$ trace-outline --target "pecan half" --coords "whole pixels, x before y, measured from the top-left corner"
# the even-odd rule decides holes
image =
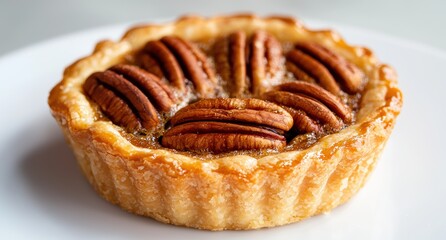
[[[230,97],[241,97],[245,91],[246,85],[246,61],[245,57],[246,39],[246,33],[239,31],[229,35],[227,38],[223,38],[216,42],[214,46],[215,56],[215,62],[217,71],[225,82],[229,93]]]
[[[264,92],[265,86],[270,85],[266,81],[274,76],[280,69],[280,63],[282,55],[282,51],[280,43],[272,36],[263,31],[256,31],[252,37],[252,38],[249,50],[249,69],[248,73],[251,79],[251,92],[256,96],[260,96]]]
[[[337,96],[340,90],[339,84],[344,91],[350,94],[354,94],[361,90],[363,84],[364,75],[362,71],[344,58],[330,50],[318,44],[309,42],[304,42],[295,44],[295,49],[291,50],[287,55],[287,69],[294,74],[297,79],[309,82],[316,82],[324,88]]]
[[[195,46],[181,38],[171,36],[167,36],[155,41],[151,41],[146,44],[141,53],[137,56],[137,61],[140,66],[146,70],[156,75],[160,78],[166,78],[174,86],[182,92],[186,92],[186,79],[190,80],[193,84],[197,92],[200,97],[209,97],[213,95],[216,81],[214,72],[208,63],[205,55]]]
[[[264,93],[263,98],[265,99],[283,106],[288,110],[293,117],[294,121],[294,130],[302,133],[315,132],[319,132],[327,128],[331,131],[338,131],[343,127],[345,123],[351,123],[353,118],[351,110],[335,96],[317,85],[300,81],[286,83],[276,86],[274,90]]]
[[[132,132],[155,129],[160,122],[158,112],[169,112],[177,100],[174,95],[166,85],[157,77],[135,66],[130,65],[118,64],[103,72],[96,72],[89,76],[83,85],[84,91],[92,100],[98,104],[100,108],[109,119],[118,125],[125,127],[128,131]]]
[[[255,96],[260,96],[263,91],[272,84],[268,81],[275,77],[278,73],[280,69],[282,56],[282,49],[280,43],[271,35],[263,31],[256,31],[248,40],[244,32],[239,31],[231,34],[225,38],[220,39],[214,46],[215,60],[217,71],[222,77],[226,84],[231,97],[241,97],[249,90]]]
[[[204,99],[190,105],[180,110],[176,114],[171,120],[172,127],[164,135],[162,139],[162,145],[165,147],[196,152],[205,151],[219,153],[237,150],[251,150],[274,149],[281,150],[286,144],[286,140],[283,134],[293,126],[293,119],[284,109],[272,103],[257,99],[217,98],[219,99]]]

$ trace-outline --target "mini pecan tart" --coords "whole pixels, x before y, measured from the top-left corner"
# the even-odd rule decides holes
[[[361,188],[372,171],[389,137],[402,106],[402,93],[398,87],[395,71],[388,65],[380,63],[368,48],[348,45],[336,32],[310,30],[297,20],[287,17],[258,17],[251,14],[206,18],[191,16],[166,24],[140,26],[129,30],[119,42],[104,41],[99,43],[91,55],[77,61],[65,70],[62,81],[52,89],[48,101],[52,112],[73,150],[81,168],[90,183],[102,197],[130,212],[150,217],[162,222],[209,230],[240,229],[252,229],[289,224],[328,211],[347,201]]]

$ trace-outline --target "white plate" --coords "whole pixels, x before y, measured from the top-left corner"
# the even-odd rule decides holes
[[[97,29],[62,37],[18,51],[0,59],[1,134],[0,139],[0,239],[52,238],[56,239],[139,238],[166,239],[238,239],[242,238],[271,239],[446,239],[446,222],[444,218],[446,207],[446,160],[442,138],[445,134],[445,119],[446,54],[437,50],[363,30],[332,24],[310,21],[309,26],[324,26],[336,29],[351,43],[360,43],[373,49],[381,60],[392,64],[398,71],[405,98],[404,106],[393,134],[377,167],[366,185],[351,201],[328,214],[311,218],[302,222],[281,227],[252,231],[209,232],[162,224],[150,219],[129,214],[101,199],[88,184],[80,172],[55,122],[50,115],[46,100],[49,90],[58,81],[65,66],[91,51],[95,42],[104,38],[118,38],[128,25],[123,25]]]

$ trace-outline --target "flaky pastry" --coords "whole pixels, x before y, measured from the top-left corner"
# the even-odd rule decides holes
[[[97,192],[108,201],[130,212],[150,217],[162,222],[209,230],[240,229],[254,229],[288,224],[328,211],[350,199],[363,185],[374,167],[392,130],[402,105],[402,94],[398,86],[395,72],[390,66],[380,63],[368,48],[348,45],[337,33],[330,30],[310,30],[297,20],[287,17],[259,17],[252,15],[235,15],[206,18],[194,16],[183,17],[171,23],[139,26],[131,29],[117,42],[105,41],[98,43],[92,54],[73,63],[64,72],[62,81],[52,89],[48,102],[54,117],[60,126],[85,176]]]

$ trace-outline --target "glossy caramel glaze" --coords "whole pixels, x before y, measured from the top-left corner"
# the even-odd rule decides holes
[[[170,118],[178,110],[182,108],[178,107],[172,112],[162,116],[162,122],[157,130],[146,133],[129,133],[120,129],[121,134],[129,141],[136,146],[145,148],[156,149],[161,149],[165,148],[160,143],[160,139],[169,127],[169,122]],[[301,150],[307,148],[316,143],[318,139],[328,134],[333,133],[329,129],[321,133],[304,133],[300,134],[292,133],[287,134],[287,145],[285,149],[280,151],[288,151]],[[281,65],[277,74],[281,78],[273,79],[268,77],[263,80],[267,82],[274,81],[274,85],[270,85],[266,90],[270,89],[276,85],[287,82],[298,81],[294,75],[285,68],[285,54],[293,48],[295,42],[285,41],[279,42],[284,52],[280,61]],[[217,40],[222,37],[210,38],[196,40],[191,43],[196,46],[205,54],[207,62],[215,72],[216,67],[214,57],[214,46]],[[280,152],[275,150],[249,151],[233,151],[217,154],[207,154],[202,151],[198,154],[206,158],[218,158],[244,154],[260,157],[265,156],[274,152]],[[358,105],[361,98],[361,92],[354,94],[348,94],[342,91],[338,95],[342,102],[352,109],[353,116],[353,120],[350,124],[343,126],[346,127],[354,122],[355,116],[358,109]],[[217,90],[213,97],[229,97],[228,93],[223,90],[226,83],[219,74],[217,74],[218,84]],[[135,55],[139,54],[138,50],[125,56],[123,63],[132,64],[137,64],[135,61]],[[181,106],[184,106],[197,100],[197,96],[189,96],[185,98],[180,97],[182,102]],[[254,98],[259,97],[248,91],[243,93],[243,98]],[[197,156],[197,153],[181,152],[182,154],[190,156]],[[97,116],[103,116],[100,112],[96,112]],[[183,95],[178,91],[176,91],[177,96]],[[167,79],[163,79],[166,84],[169,84]],[[100,118],[105,121],[106,118]],[[368,80],[364,79],[365,83]]]

